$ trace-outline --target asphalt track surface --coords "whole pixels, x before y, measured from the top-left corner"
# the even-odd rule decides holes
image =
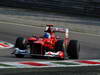
[[[78,33],[70,32],[70,37],[71,39],[75,39],[79,40],[81,46],[80,55],[80,59],[79,57],[80,61],[82,59],[100,59],[100,36],[90,35]],[[39,35],[43,34],[43,28],[33,27],[30,26],[16,25],[4,23],[0,24],[0,40],[7,41],[14,44],[15,39],[19,36],[22,36],[27,38],[28,37],[34,35]],[[0,49],[0,61],[28,61],[37,60],[35,61],[42,60],[42,61],[45,59],[37,59],[31,58],[28,56],[27,56],[24,58],[17,58],[13,55],[9,54],[11,53],[13,49]]]

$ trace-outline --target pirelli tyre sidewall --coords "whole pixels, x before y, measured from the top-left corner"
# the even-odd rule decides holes
[[[69,44],[67,48],[67,54],[69,59],[78,59],[79,58],[80,46],[80,42],[79,44],[78,40],[70,40]]]

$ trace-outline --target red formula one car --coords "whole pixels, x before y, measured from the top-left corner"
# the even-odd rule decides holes
[[[22,37],[18,37],[16,40],[15,45],[15,49],[13,53],[13,55],[14,53],[16,57],[23,57],[28,54],[31,56],[37,56],[41,57],[42,56],[51,57],[63,59],[67,58],[72,59],[78,59],[79,57],[80,46],[77,40],[70,40],[68,37],[68,31],[69,33],[68,29],[54,27],[53,25],[47,25],[45,30],[44,30],[45,32],[43,36],[42,37],[38,37],[36,36],[30,37],[26,39]],[[63,39],[59,37],[55,34],[57,32],[64,33],[64,37]]]

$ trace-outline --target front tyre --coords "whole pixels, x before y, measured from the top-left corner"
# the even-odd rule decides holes
[[[26,39],[22,37],[18,37],[16,40],[15,44],[15,48],[18,48],[20,50],[26,50],[27,48],[27,46]],[[15,50],[15,56],[18,58],[22,58],[26,55],[19,53],[17,53],[17,55]]]
[[[79,57],[80,45],[78,41],[76,40],[70,40],[69,44],[67,48],[67,52],[69,60],[70,59],[78,59]]]
[[[15,48],[19,48],[19,49],[23,50],[27,49],[26,39],[22,37],[18,37],[16,40],[15,44]]]
[[[14,55],[18,58],[23,58],[25,56],[21,54],[16,54]]]

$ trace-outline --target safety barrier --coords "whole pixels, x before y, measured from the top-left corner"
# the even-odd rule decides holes
[[[38,10],[43,9],[47,11],[57,11],[65,13],[80,14],[94,16],[100,16],[100,10],[99,12],[100,8],[100,1],[98,0],[73,0],[75,1],[71,0],[0,0],[0,5],[2,5],[14,7],[15,7],[30,8],[34,10],[35,9],[40,9]]]

